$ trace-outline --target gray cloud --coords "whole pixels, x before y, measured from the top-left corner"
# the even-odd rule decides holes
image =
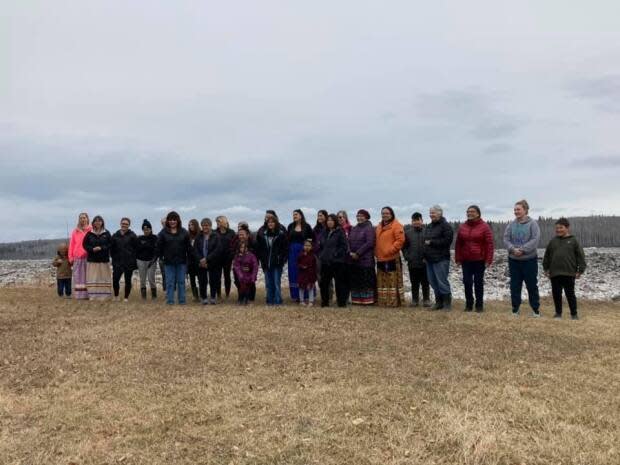
[[[571,165],[578,168],[585,169],[583,168],[596,170],[605,169],[615,169],[620,168],[620,154],[618,155],[598,155],[576,159],[572,161]]]
[[[497,155],[511,152],[513,150],[513,146],[509,144],[505,143],[494,143],[487,146],[482,150],[485,155]]]
[[[569,90],[577,97],[592,101],[596,108],[603,111],[615,113],[620,112],[620,74],[610,74],[599,77],[591,78],[584,78],[573,81],[569,86]]]

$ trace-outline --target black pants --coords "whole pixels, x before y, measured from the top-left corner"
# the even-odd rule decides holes
[[[59,297],[63,297],[63,295],[68,297],[71,296],[72,284],[72,279],[70,278],[63,278],[61,279],[57,279],[57,292]]]
[[[474,305],[474,293],[475,295],[475,306],[478,310],[483,308],[484,290],[484,275],[486,266],[484,261],[463,261],[462,266],[463,280],[466,304],[466,308],[473,309]]]
[[[127,269],[118,267],[114,267],[112,279],[113,283],[113,288],[115,297],[119,297],[120,287],[120,281],[121,277],[124,277],[125,286],[124,293],[124,298],[127,299],[131,293],[132,285],[132,281],[133,269]]]
[[[198,268],[198,278],[200,298],[204,300],[207,298],[207,285],[211,289],[209,294],[211,298],[216,298],[221,285],[221,267],[211,267],[207,269],[203,268]]]
[[[423,300],[426,301],[430,300],[430,287],[427,275],[426,266],[424,266],[421,268],[415,268],[410,266],[408,267],[410,276],[412,295],[412,302],[419,302],[420,286],[422,289]]]
[[[342,263],[337,263],[327,264],[323,263],[321,267],[320,293],[321,295],[321,306],[329,306],[329,301],[330,295],[329,290],[332,279],[335,281],[335,288],[338,307],[346,307],[349,295],[349,290],[348,286],[349,278],[347,274],[348,269],[346,264]]]
[[[226,298],[230,295],[232,284],[231,272],[232,266],[232,260],[228,259],[220,266],[220,273],[223,274],[223,278]],[[218,288],[218,297],[221,296],[221,290],[222,289]],[[220,277],[220,287],[221,285],[221,275]]]
[[[190,286],[192,294],[194,297],[198,297],[198,287],[197,283],[198,273],[198,267],[195,267],[191,266],[193,267],[188,267],[188,271],[187,273],[189,278]]]
[[[562,315],[562,291],[565,294],[569,307],[571,315],[577,315],[577,303],[575,291],[575,277],[569,276],[556,276],[551,278],[552,293],[556,314]]]

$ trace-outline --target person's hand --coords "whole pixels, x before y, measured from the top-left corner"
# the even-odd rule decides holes
[[[513,255],[517,256],[518,257],[522,256],[524,254],[522,250],[520,249],[515,249],[513,253]]]
[[[353,260],[357,260],[359,259],[359,255],[357,253],[351,252],[350,255]]]
[[[425,245],[429,245],[431,244],[431,240],[425,240],[424,243]]]
[[[576,274],[575,278],[578,279],[580,279],[582,275],[581,273],[576,273]]]
[[[94,253],[95,252],[98,252],[102,250],[103,249],[99,246],[97,246],[93,248]]]
[[[550,276],[550,275],[549,271],[545,271],[544,274],[548,279]]]
[[[206,260],[205,258],[201,258],[199,264],[201,265],[199,266],[205,267],[206,265]]]

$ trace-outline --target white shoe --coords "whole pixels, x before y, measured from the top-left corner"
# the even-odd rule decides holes
[[[130,302],[129,301],[128,298],[125,298],[124,301],[126,303]]]

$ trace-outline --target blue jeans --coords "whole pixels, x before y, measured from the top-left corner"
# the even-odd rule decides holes
[[[178,304],[186,304],[185,277],[187,268],[187,264],[177,264],[175,265],[165,264],[166,294],[166,303],[171,305],[174,304],[174,298],[175,288],[177,289],[178,297]]]
[[[538,269],[538,259],[534,258],[526,260],[516,260],[509,257],[510,286],[511,292],[511,298],[513,311],[518,310],[522,301],[522,287],[524,281],[527,289],[529,304],[534,311],[538,311],[540,304],[539,292],[537,283]]]
[[[427,274],[428,280],[436,295],[442,296],[444,295],[451,294],[451,287],[448,279],[449,275],[450,260],[446,259],[435,263],[427,262],[426,266],[427,268]]]
[[[266,291],[266,301],[267,305],[282,305],[281,286],[282,268],[275,267],[271,269],[264,270]]]

